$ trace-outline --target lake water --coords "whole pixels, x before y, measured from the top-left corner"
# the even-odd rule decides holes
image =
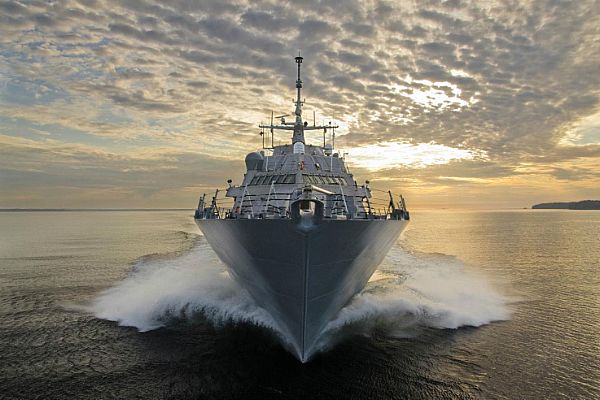
[[[95,398],[382,398],[587,399],[600,398],[600,211],[524,211],[489,212],[414,212],[408,228],[366,287],[330,324],[321,341],[321,352],[306,364],[301,364],[280,345],[286,339],[272,329],[273,321],[230,279],[198,230],[189,211],[130,212],[0,212],[0,398]]]

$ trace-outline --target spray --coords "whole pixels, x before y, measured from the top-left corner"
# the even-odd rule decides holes
[[[487,278],[471,271],[457,259],[446,255],[411,253],[396,247],[391,252],[363,291],[353,298],[325,328],[311,352],[312,355],[330,348],[349,334],[370,334],[375,331],[401,337],[416,335],[420,328],[456,329],[462,326],[478,326],[509,318],[506,298],[496,292]],[[281,340],[285,347],[290,348],[290,342],[285,332],[269,314],[255,303],[246,291],[231,278],[206,242],[201,241],[187,253],[171,258],[141,258],[127,278],[99,294],[88,309],[99,318],[115,321],[124,326],[132,326],[141,331],[147,331],[167,325],[173,318],[191,320],[200,313],[217,326],[229,323],[250,323],[272,330]]]

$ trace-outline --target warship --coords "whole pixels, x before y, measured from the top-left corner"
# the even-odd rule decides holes
[[[271,116],[271,123],[259,124],[263,150],[249,153],[245,158],[246,172],[240,184],[235,186],[230,179],[226,189],[217,189],[210,201],[202,194],[194,218],[208,242],[236,281],[247,290],[256,303],[270,313],[289,342],[290,350],[300,361],[305,362],[314,354],[317,341],[327,324],[366,284],[410,219],[403,196],[371,188],[368,181],[361,185],[356,182],[345,161],[345,155],[335,150],[335,123],[310,124],[302,118],[303,107],[301,71],[302,57],[298,56],[294,121],[287,122],[284,116]],[[274,130],[291,131],[291,143],[274,146]],[[305,131],[319,131],[318,145],[306,143]],[[321,144],[320,131],[324,136]]]

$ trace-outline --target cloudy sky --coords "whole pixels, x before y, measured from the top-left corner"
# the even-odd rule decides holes
[[[260,147],[258,124],[271,114],[293,112],[295,57],[300,49],[304,58],[305,115],[327,123],[332,117],[340,124],[335,146],[344,151],[357,181],[372,180],[372,186],[404,193],[411,208],[490,208],[523,207],[542,201],[600,199],[600,1],[342,1],[338,0],[283,2],[99,0],[0,1],[0,207],[194,207],[199,194],[225,184],[226,179],[241,180],[244,154]],[[285,144],[290,138],[280,132],[274,140]],[[307,134],[309,142],[319,143],[320,134]]]

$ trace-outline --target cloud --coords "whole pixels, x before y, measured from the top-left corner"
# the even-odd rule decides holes
[[[531,169],[559,187],[565,179],[585,188],[597,182],[598,123],[600,87],[597,3],[591,0],[559,4],[543,0],[517,3],[433,0],[419,3],[321,1],[282,3],[213,0],[200,2],[178,0],[166,3],[152,0],[32,2],[8,1],[0,5],[0,134],[36,141],[39,146],[92,146],[98,154],[118,154],[121,147],[131,155],[160,147],[174,153],[198,152],[199,156],[239,160],[259,143],[256,125],[272,111],[289,112],[294,94],[295,66],[292,57],[302,50],[307,114],[314,109],[321,120],[335,115],[342,125],[337,143],[344,148],[365,148],[383,143],[406,143],[417,147],[429,143],[486,155],[485,160],[443,164],[453,172],[444,174],[434,164],[413,173],[422,187],[486,186],[488,166],[504,176],[491,179],[500,187],[511,179],[527,181]],[[1,165],[14,176],[22,165],[13,157]],[[117,174],[96,167],[96,175],[118,179]],[[473,164],[482,171],[482,176],[471,176]],[[81,164],[95,153],[82,151]],[[180,179],[180,188],[188,187],[191,181]],[[395,170],[391,159],[385,173]],[[33,175],[22,176],[23,182],[34,179]],[[26,150],[10,147],[17,155]],[[377,172],[360,170],[376,178]],[[143,168],[162,161],[156,158]]]
[[[375,145],[354,148],[350,154],[354,163],[370,170],[377,170],[386,169],[402,166],[409,166],[415,168],[423,168],[434,165],[447,164],[454,160],[462,160],[487,159],[485,153],[464,149],[453,148],[433,143],[422,143],[416,144],[392,142],[390,143],[382,143]]]
[[[176,151],[172,149],[154,149],[142,152],[124,153],[100,151],[93,146],[77,145],[66,145],[47,140],[43,142],[11,138],[0,135],[0,169],[2,173],[0,177],[0,185],[4,188],[0,197],[0,204],[9,204],[23,194],[29,192],[44,191],[46,199],[37,197],[32,206],[43,207],[96,207],[105,205],[106,198],[101,197],[88,204],[78,203],[78,198],[64,199],[62,203],[47,204],[48,197],[60,201],[62,191],[103,192],[122,193],[123,197],[111,198],[123,207],[133,207],[137,204],[150,207],[157,201],[168,207],[169,195],[180,199],[182,189],[194,188],[193,192],[185,193],[186,197],[196,197],[203,191],[212,191],[215,186],[223,186],[222,171],[234,168],[241,172],[243,161],[239,161],[232,164],[231,160],[200,155],[196,153]]]

